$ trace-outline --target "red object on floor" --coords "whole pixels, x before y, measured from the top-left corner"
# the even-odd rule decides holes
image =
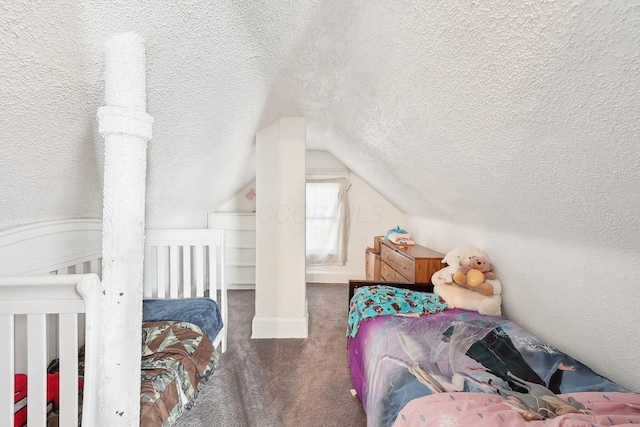
[[[23,374],[16,374],[14,378],[14,427],[21,427],[26,425],[27,421],[27,375]],[[59,401],[59,373],[47,374],[47,412],[54,410],[58,407]]]
[[[59,372],[54,374],[47,374],[47,413],[58,408],[59,402]]]
[[[27,413],[27,376],[24,374],[16,374],[14,380],[14,427],[19,427],[26,425]]]

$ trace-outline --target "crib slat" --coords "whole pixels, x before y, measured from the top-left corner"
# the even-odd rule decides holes
[[[157,255],[156,259],[157,263],[157,298],[166,298],[165,287],[166,277],[165,248],[164,246],[157,246]]]
[[[179,280],[179,264],[180,266],[179,257],[179,247],[175,245],[171,245],[169,248],[169,253],[170,257],[169,261],[170,285],[170,298],[178,298]]]
[[[191,296],[191,250],[190,246],[183,246],[183,253],[182,251],[183,259],[183,284],[184,298],[190,298]]]
[[[204,247],[201,245],[196,245],[195,248],[195,257],[194,261],[196,278],[196,296],[201,298],[204,294],[204,274],[205,268]]]
[[[46,340],[46,314],[28,314],[27,321],[28,328],[27,332],[28,352],[27,356],[28,364],[28,380],[27,417],[29,422],[29,426],[45,426],[46,422],[46,371],[47,363]]]
[[[226,352],[227,344],[228,316],[228,308],[227,293],[225,273],[225,266],[226,262],[225,255],[225,249],[226,245],[225,240],[225,231],[221,230],[219,251],[220,273],[219,281],[220,289],[220,301],[221,313],[224,325],[223,327],[221,343],[221,349],[223,353]]]
[[[156,265],[157,251],[156,247],[151,246],[146,248],[145,252],[143,289],[144,289],[143,294],[145,298],[152,298],[153,296],[154,283],[156,283],[156,270],[153,269]]]
[[[209,298],[210,298],[216,301],[218,300],[217,295],[217,275],[218,277],[217,268],[217,249],[213,246],[208,246],[208,263],[209,269],[208,274],[209,276],[207,281],[209,290]]]
[[[59,314],[60,382],[59,388],[60,404],[60,426],[77,425],[78,410],[78,316],[75,314]]]
[[[0,384],[4,384],[0,389],[0,425],[4,425],[8,426],[13,425],[14,407],[14,334],[14,315],[0,315],[0,342],[4,343],[0,348],[0,360],[6,361],[0,368]]]

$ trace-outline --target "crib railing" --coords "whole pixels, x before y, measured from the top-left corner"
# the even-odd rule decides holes
[[[0,385],[0,425],[14,425],[15,331],[15,319],[19,316],[26,316],[27,365],[27,417],[29,426],[45,426],[47,418],[47,382],[48,350],[47,326],[48,319],[57,318],[59,371],[59,405],[60,425],[77,425],[79,403],[78,398],[78,352],[79,344],[78,327],[79,317],[84,314],[85,367],[83,383],[82,425],[87,426],[96,426],[99,364],[100,328],[100,280],[96,274],[68,274],[62,275],[23,276],[0,276],[0,358]]]
[[[225,255],[225,229],[147,229],[145,239],[145,253],[144,298],[171,298],[208,297],[218,302],[223,320],[223,332],[220,336],[222,352],[226,351],[226,331],[228,319],[226,284],[224,275]],[[220,290],[220,298],[217,297]]]

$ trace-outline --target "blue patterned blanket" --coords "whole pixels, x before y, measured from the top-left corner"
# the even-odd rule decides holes
[[[419,292],[383,285],[372,285],[358,288],[351,299],[348,323],[347,336],[356,337],[360,322],[365,319],[372,318],[382,315],[405,314],[431,314],[442,311],[447,308],[446,303],[437,295],[430,293]]]

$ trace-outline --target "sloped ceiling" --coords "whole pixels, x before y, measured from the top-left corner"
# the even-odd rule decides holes
[[[55,216],[97,216],[101,207],[102,139],[96,134],[95,111],[103,102],[102,72],[105,41],[113,34],[134,30],[147,41],[148,111],[155,119],[154,136],[148,147],[148,221],[155,226],[203,226],[206,211],[215,210],[255,177],[255,133],[284,115],[305,116],[308,122],[308,148],[328,150],[404,212],[484,228],[634,248],[639,240],[640,180],[640,5],[635,0],[599,1],[399,1],[289,0],[85,1],[37,2],[17,0],[0,5],[0,139],[0,165],[3,175],[0,227]]]

